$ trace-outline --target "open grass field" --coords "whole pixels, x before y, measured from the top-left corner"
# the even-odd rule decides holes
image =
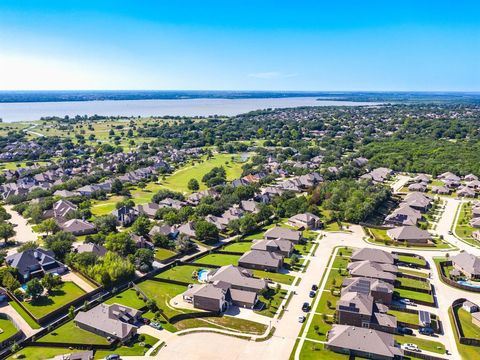
[[[0,328],[2,331],[0,334],[0,342],[1,342],[9,338],[15,334],[19,331],[10,320],[0,318]]]
[[[222,254],[218,253],[213,253],[195,260],[194,263],[198,263],[202,264],[222,266],[229,265],[237,265],[238,261],[241,256],[239,255]]]
[[[140,309],[144,307],[145,305],[144,301],[140,298],[137,296],[136,291],[132,288],[130,288],[114,296],[106,301],[104,302],[107,304],[112,304],[116,303],[120,305],[123,305],[131,307],[136,309]]]
[[[91,209],[92,214],[96,216],[106,215],[110,214],[114,209],[115,211],[116,205],[117,203],[122,201],[125,198],[122,196],[112,196],[107,199],[108,200],[93,201]]]
[[[236,252],[243,253],[250,250],[251,246],[252,246],[252,242],[235,242],[237,243],[230,244],[225,247],[221,249],[221,251]]]
[[[188,181],[193,178],[198,179],[200,186],[200,190],[206,189],[206,185],[201,182],[203,176],[215,167],[223,166],[226,169],[227,181],[230,181],[240,177],[242,172],[241,168],[244,163],[241,160],[239,155],[227,154],[217,154],[211,158],[201,162],[197,162],[193,165],[189,165],[176,171],[172,175],[167,176],[165,180],[161,181],[163,187],[176,191],[184,193],[188,193],[192,192],[188,188]]]
[[[40,318],[59,308],[64,305],[76,299],[86,292],[78,286],[72,282],[65,282],[59,290],[53,291],[51,295],[47,296],[40,297],[37,301],[33,302],[23,302],[22,305],[38,318]]]
[[[65,324],[54,330],[45,336],[39,339],[38,342],[51,342],[67,344],[91,344],[108,345],[109,343],[106,338],[88,331],[79,328],[74,324],[73,319]]]
[[[123,356],[139,356],[144,355],[146,351],[150,348],[156,343],[158,342],[158,339],[150,335],[144,334],[145,338],[143,342],[136,341],[130,344],[125,345],[117,347],[114,351],[106,350],[96,350],[94,358],[97,359],[103,359],[110,354],[114,353]]]
[[[417,345],[420,349],[440,354],[445,354],[445,347],[442,343],[434,341],[416,337],[417,336],[401,335],[393,335],[396,341],[401,344],[408,343],[412,343]]]

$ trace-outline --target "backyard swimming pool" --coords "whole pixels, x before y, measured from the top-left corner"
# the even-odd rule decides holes
[[[480,288],[480,283],[473,283],[469,281],[465,281],[461,280],[463,281],[457,281],[458,284],[474,288]]]
[[[197,277],[200,282],[204,282],[208,279],[207,278],[209,271],[204,269],[203,269],[199,271],[198,270]]]

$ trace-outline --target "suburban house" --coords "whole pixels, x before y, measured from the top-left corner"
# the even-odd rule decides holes
[[[306,212],[308,213],[298,214],[293,216],[288,219],[287,224],[294,227],[306,229],[315,229],[321,227],[322,225],[321,221],[319,217],[311,213]]]
[[[354,292],[361,293],[367,295],[371,295],[376,303],[381,303],[387,305],[391,304],[394,290],[394,286],[381,280],[369,278],[358,277],[356,278],[345,278],[342,284],[342,288],[341,293],[342,295],[349,292]]]
[[[418,174],[413,180],[418,183],[427,183],[431,182],[431,178],[428,175],[424,174]]]
[[[399,226],[401,227],[396,227],[392,229],[387,230],[387,235],[394,240],[404,242],[415,244],[425,244],[432,240],[432,236],[427,230],[423,230],[415,226]]]
[[[61,224],[60,226],[63,231],[71,233],[76,236],[79,236],[92,234],[96,232],[97,231],[95,225],[85,220],[81,219],[71,219]]]
[[[243,200],[240,202],[240,206],[244,211],[255,214],[259,212],[259,203],[253,200]]]
[[[330,350],[339,353],[371,359],[378,360],[400,359],[403,358],[403,350],[396,346],[395,340],[392,334],[362,327],[336,324],[332,328],[328,333],[327,342],[326,347]]]
[[[138,212],[133,207],[127,206],[123,206],[118,209],[113,210],[112,213],[116,218],[117,219],[117,223],[122,226],[127,226],[133,223],[137,217],[138,216]]]
[[[166,199],[161,200],[158,204],[160,208],[167,207],[174,208],[172,209],[178,210],[187,205],[187,203],[176,199],[168,198],[164,198]]]
[[[397,328],[397,321],[395,316],[387,315],[388,308],[380,304],[376,305],[372,296],[368,294],[364,294],[357,292],[348,292],[343,293],[336,306],[338,324],[372,328],[391,332]]]
[[[282,268],[283,264],[283,255],[279,254],[280,253],[258,250],[250,250],[242,255],[238,261],[238,265],[242,267],[247,268],[267,271],[274,272],[278,272]]]
[[[302,238],[302,232],[286,228],[278,227],[274,227],[267,230],[264,235],[264,238],[268,240],[279,239],[287,240],[291,241],[296,244],[299,243]]]
[[[418,192],[414,192],[407,194],[403,202],[405,204],[424,213],[430,208],[433,201],[430,197],[422,193]]]
[[[192,238],[196,237],[195,236],[195,223],[191,221],[188,222],[179,226],[178,229],[179,233],[182,234],[186,235]]]
[[[472,313],[480,311],[479,310],[479,306],[474,303],[470,301],[467,300],[463,302],[462,307],[463,309],[469,313]]]
[[[290,257],[293,252],[294,248],[293,243],[288,240],[277,239],[273,240],[258,240],[254,241],[251,247],[251,250],[267,251],[270,252],[277,253],[285,257]]]
[[[360,179],[369,180],[370,180],[376,183],[382,183],[386,180],[393,174],[393,170],[386,168],[380,167],[382,168],[377,168],[368,173],[365,174],[360,177]]]
[[[408,205],[404,204],[396,209],[390,214],[386,217],[384,223],[387,225],[416,225],[422,217],[421,211],[415,209]]]
[[[53,251],[45,250],[41,248],[31,249],[18,253],[6,257],[6,265],[16,268],[23,282],[26,282],[34,277],[41,277],[47,273],[52,273],[63,274],[67,269],[65,265],[55,259]]]
[[[154,248],[154,244],[146,239],[144,236],[139,235],[132,233],[131,232],[130,237],[134,242],[137,248],[143,248],[152,249]]]
[[[466,175],[464,178],[464,180],[470,182],[470,181],[474,181],[478,180],[478,177],[476,175],[469,173],[471,174]]]
[[[107,252],[107,249],[103,246],[99,244],[89,243],[79,244],[75,249],[77,253],[92,253],[97,256],[100,257],[104,256]]]
[[[446,195],[450,194],[452,190],[449,188],[445,186],[433,186],[431,192],[440,195]]]
[[[65,199],[62,199],[54,203],[53,208],[49,210],[45,210],[43,213],[43,218],[54,218],[58,223],[62,223],[68,219],[69,214],[73,214],[79,209],[76,205]]]
[[[142,204],[136,205],[135,208],[139,215],[144,215],[148,217],[153,219],[155,217],[156,213],[160,207],[158,203],[150,202],[152,203]]]
[[[414,183],[408,186],[408,190],[411,191],[425,192],[427,190],[427,186],[425,183],[421,182],[419,183]]]
[[[171,239],[175,239],[179,233],[177,227],[166,224],[162,224],[164,225],[154,225],[151,229],[148,234],[150,238],[153,238],[156,234],[160,234],[165,236]]]
[[[222,281],[231,284],[232,289],[242,290],[247,291],[251,291],[257,293],[267,288],[267,284],[266,280],[254,277],[252,273],[247,269],[231,265],[227,265],[212,271],[208,274],[207,281],[210,282]]]
[[[382,264],[370,261],[359,261],[348,264],[347,269],[352,277],[363,277],[381,280],[390,284],[394,284],[398,270],[397,266],[389,264]]]
[[[75,325],[84,330],[89,331],[98,335],[115,339],[124,342],[130,339],[136,334],[137,328],[135,325],[141,318],[141,311],[125,306],[117,304],[108,305],[103,303],[85,312],[81,311],[77,314],[74,320]]]
[[[458,254],[451,257],[450,259],[454,268],[460,271],[470,279],[480,279],[480,258],[472,254],[463,251]]]
[[[466,197],[473,198],[476,196],[476,192],[471,188],[466,186],[459,188],[456,193],[458,197]]]
[[[93,350],[85,350],[87,351],[82,351],[65,354],[55,356],[50,360],[93,360],[94,358],[94,354]]]
[[[389,252],[383,250],[371,248],[361,248],[352,253],[350,260],[351,262],[360,261],[364,261],[366,260],[384,264],[389,264],[393,265],[397,260],[398,256]]]

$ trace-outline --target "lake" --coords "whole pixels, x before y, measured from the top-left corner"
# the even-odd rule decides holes
[[[290,98],[256,98],[236,99],[206,98],[171,100],[121,100],[87,101],[43,102],[0,103],[0,117],[5,122],[32,121],[38,120],[42,117],[53,116],[63,117],[67,115],[72,117],[78,115],[131,116],[140,116],[144,117],[153,116],[195,116],[224,115],[231,116],[259,109],[310,106],[342,106],[375,105],[379,103],[372,103],[328,100],[318,101],[318,97],[292,97]]]

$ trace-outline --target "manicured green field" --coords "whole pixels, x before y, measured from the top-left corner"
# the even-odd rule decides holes
[[[401,272],[407,274],[423,278],[428,278],[428,273],[426,273],[418,271],[407,269],[401,269]]]
[[[258,270],[252,270],[253,273],[255,277],[261,278],[270,279],[275,282],[291,285],[293,282],[294,278],[295,277],[290,275],[278,273],[269,272]]]
[[[457,308],[456,311],[458,311],[458,317],[460,321],[463,332],[465,337],[470,338],[480,338],[480,329],[479,327],[472,323],[472,315],[462,308]]]
[[[442,343],[434,341],[428,340],[414,336],[404,335],[393,335],[396,341],[401,344],[408,343],[412,343],[417,345],[420,349],[440,354],[445,354],[445,347]]]
[[[156,248],[155,251],[155,258],[159,260],[164,260],[176,255],[178,254],[174,251],[168,249],[160,248]]]
[[[145,303],[142,299],[137,296],[136,291],[132,288],[130,288],[114,296],[106,301],[104,302],[107,304],[112,304],[116,303],[120,305],[123,305],[131,307],[136,309],[140,309],[144,307]]]
[[[336,303],[339,299],[339,297],[332,295],[330,291],[323,291],[320,295],[321,297],[318,305],[316,311],[318,313],[332,315],[335,313],[336,309]],[[329,308],[328,303],[330,303],[330,307]]]
[[[397,280],[402,286],[415,288],[420,289],[428,290],[432,287],[428,281],[421,281],[413,279],[401,277],[398,277]]]
[[[400,262],[409,263],[421,266],[425,266],[426,264],[426,263],[425,259],[418,258],[413,256],[402,256],[402,255],[398,257]]]
[[[310,241],[309,241],[304,244],[298,244],[294,245],[294,248],[300,255],[305,256],[309,253],[313,245],[314,244]]]
[[[156,302],[158,307],[160,307],[164,312],[169,317],[179,313],[179,311],[172,310],[168,304],[171,299],[187,290],[186,286],[164,283],[156,281],[150,280],[146,280],[146,281],[139,283],[138,286],[150,299],[154,299]]]
[[[22,305],[38,318],[42,317],[57,309],[66,304],[76,299],[86,292],[78,286],[72,282],[65,282],[59,290],[53,291],[51,295],[41,297],[34,302],[22,302]]]
[[[111,196],[106,200],[94,201],[92,205],[91,210],[92,214],[96,216],[107,215],[111,213],[115,208],[117,203],[122,201],[124,198],[121,196]]]
[[[20,355],[24,355],[21,358],[29,360],[43,360],[52,358],[58,355],[69,354],[80,351],[81,350],[69,349],[68,347],[62,348],[44,347],[40,347],[34,346],[36,347],[27,347],[12,355],[7,359],[11,360],[18,359]]]
[[[319,359],[326,360],[348,360],[350,355],[339,354],[325,349],[323,344],[318,343],[306,340],[304,343],[299,356],[300,360],[315,360]],[[289,359],[293,359],[292,355]]]
[[[5,340],[9,338],[15,334],[19,331],[10,320],[0,318],[0,327],[1,331],[0,336],[0,342]]]
[[[39,329],[41,328],[39,324],[37,324],[33,318],[16,302],[14,301],[10,301],[9,303],[15,310],[28,324],[32,329]]]
[[[198,283],[196,277],[192,277],[193,272],[203,269],[199,266],[183,265],[180,266],[176,266],[166,271],[161,273],[156,276],[157,278],[175,280],[183,282],[192,283]]]
[[[89,331],[84,330],[77,327],[73,321],[70,321],[65,324],[54,330],[45,336],[39,339],[38,342],[51,342],[69,344],[101,344],[108,345],[109,343],[106,338]]]
[[[455,233],[461,238],[466,241],[470,242],[479,243],[472,238],[472,234],[476,229],[470,226],[469,223],[472,217],[471,208],[471,204],[467,203],[463,203],[461,206],[456,225],[455,229]]]
[[[239,260],[241,256],[240,255],[236,255],[224,254],[214,253],[200,258],[194,261],[194,263],[197,263],[211,265],[223,266],[228,265],[237,265]]]
[[[178,170],[161,182],[162,186],[178,192],[188,193],[192,192],[188,188],[188,183],[190,179],[194,178],[198,180],[200,184],[200,190],[206,189],[206,187],[201,180],[203,176],[215,167],[223,166],[226,170],[227,180],[230,181],[239,178],[242,172],[241,168],[244,163],[240,161],[240,156],[228,154],[218,154],[210,159],[195,163],[194,165],[190,165]],[[233,156],[234,161],[231,160]]]
[[[278,311],[282,302],[286,297],[287,291],[285,290],[281,290],[276,293],[273,289],[270,289],[267,294],[259,296],[259,301],[263,303],[264,305],[263,309],[259,311],[254,311],[264,316],[273,317]]]
[[[237,242],[228,245],[221,249],[221,251],[236,252],[243,253],[250,250],[251,246],[252,246],[252,242]]]
[[[393,310],[389,310],[387,313],[396,317],[398,321],[406,323],[411,324],[417,325],[419,323],[418,314],[416,314],[400,311]]]
[[[328,332],[332,327],[332,323],[327,323],[326,321],[333,321],[333,317],[329,317],[325,321],[322,316],[323,315],[315,314],[312,321],[310,328],[308,329],[307,336],[309,339],[322,341],[326,341]]]

